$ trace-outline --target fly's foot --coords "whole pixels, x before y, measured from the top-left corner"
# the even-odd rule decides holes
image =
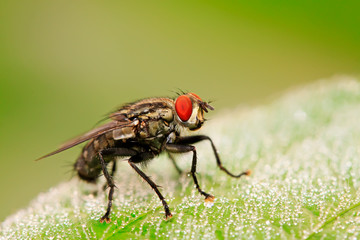
[[[173,215],[172,215],[168,206],[166,202],[165,202],[164,206],[165,214],[165,220],[170,220],[168,219],[172,218]]]
[[[165,213],[165,220],[167,220],[171,219],[173,215],[172,215],[170,211],[169,211]]]
[[[205,202],[214,202],[215,197],[212,195],[208,194],[205,198]]]
[[[205,203],[203,204],[207,207],[212,207],[214,205],[214,201],[215,197],[212,195],[208,194],[205,198]]]
[[[108,225],[111,221],[111,219],[105,214],[102,218],[101,216],[100,223],[103,223],[105,221]]]
[[[245,170],[245,175],[248,176],[250,176],[252,174],[252,170],[247,170],[246,172]]]

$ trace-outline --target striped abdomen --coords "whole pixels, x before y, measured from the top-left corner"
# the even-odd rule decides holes
[[[104,134],[96,138],[89,141],[84,147],[81,154],[78,158],[74,166],[74,167],[77,172],[79,177],[84,180],[90,182],[95,182],[98,177],[101,173],[102,168],[99,161],[98,154],[100,150],[103,150],[114,146],[114,141],[112,137],[112,132]],[[104,158],[106,162],[110,162],[112,160]]]

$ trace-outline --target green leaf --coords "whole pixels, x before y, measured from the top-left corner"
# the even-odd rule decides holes
[[[9,217],[2,223],[0,237],[7,239],[152,239],[160,238],[173,239],[290,239],[294,238],[309,239],[339,239],[358,238],[360,231],[360,147],[360,83],[352,79],[343,77],[339,80],[324,81],[291,91],[280,99],[265,106],[249,108],[240,108],[222,112],[207,123],[202,133],[210,135],[217,146],[224,165],[234,173],[249,169],[254,173],[249,177],[234,180],[218,169],[209,142],[196,144],[199,155],[198,170],[199,182],[202,188],[216,197],[214,207],[206,207],[203,199],[194,188],[192,179],[187,174],[179,176],[165,154],[155,159],[143,170],[158,184],[162,186],[161,190],[168,202],[174,217],[164,221],[164,211],[159,200],[147,184],[141,180],[125,161],[120,160],[116,180],[117,188],[115,192],[110,224],[100,223],[99,218],[104,214],[107,202],[107,192],[102,191],[103,177],[95,189],[75,178],[39,195],[28,207]],[[191,154],[177,155],[177,161],[182,169],[190,170]]]

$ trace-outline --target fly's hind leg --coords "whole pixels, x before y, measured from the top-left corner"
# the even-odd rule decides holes
[[[157,185],[151,180],[149,176],[148,176],[136,166],[136,163],[139,163],[155,157],[155,154],[151,152],[143,152],[131,157],[128,161],[129,165],[148,183],[158,196],[162,203],[165,211],[165,218],[168,219],[172,217],[172,215],[165,199],[161,193],[158,189],[159,186]]]
[[[116,166],[113,165],[112,173],[110,175],[107,169],[107,164],[104,160],[103,156],[132,156],[136,154],[137,152],[133,150],[124,148],[110,148],[100,151],[98,154],[103,173],[106,179],[108,185],[110,189],[109,191],[108,198],[108,204],[106,213],[101,217],[100,221],[101,223],[105,221],[107,222],[105,223],[110,223],[111,221],[109,216],[111,211],[113,196],[115,185],[114,181],[113,180],[113,176]],[[114,158],[114,164],[116,164]]]

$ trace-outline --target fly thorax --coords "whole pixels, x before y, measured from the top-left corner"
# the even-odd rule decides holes
[[[128,124],[125,126],[120,127],[116,129],[112,132],[113,134],[113,139],[116,140],[127,139],[132,138],[136,136],[135,129],[139,122],[137,119],[130,124]]]
[[[169,124],[165,121],[161,119],[149,119],[140,123],[140,127],[138,133],[141,139],[142,138],[147,138],[160,137],[164,135],[166,135],[171,132],[171,125]]]
[[[174,143],[176,139],[176,135],[175,132],[172,132],[167,136],[166,143]]]
[[[176,124],[175,127],[175,132],[178,133],[179,136],[186,136],[191,135],[191,133],[188,127],[186,127],[180,124]]]
[[[174,117],[173,111],[169,108],[165,108],[167,109],[160,109],[162,110],[158,112],[159,115],[162,120],[163,118],[166,122],[170,122],[173,121]]]
[[[161,132],[162,125],[160,121],[162,120],[152,120],[148,122],[148,128],[149,134],[151,137],[156,136]]]

